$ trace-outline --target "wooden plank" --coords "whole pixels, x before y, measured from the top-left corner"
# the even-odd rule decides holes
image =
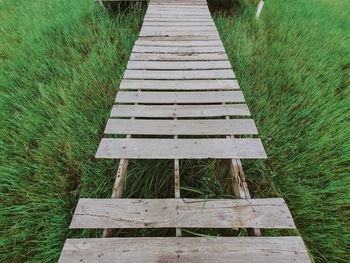
[[[140,39],[139,39],[135,42],[135,46],[171,46],[182,47],[180,46],[186,47],[213,46],[219,46],[223,47],[222,42],[219,40],[198,41],[156,41],[143,38]]]
[[[186,26],[195,26],[202,27],[211,26],[215,26],[215,23],[213,22],[208,21],[204,22],[200,21],[184,22],[146,22],[148,21],[144,22],[142,26],[144,27],[151,26],[163,27],[174,26],[179,26],[177,27]]]
[[[91,262],[110,263],[120,262],[125,263],[134,262],[138,263],[171,262],[195,262],[210,263],[214,262],[227,263],[240,263],[244,262],[259,263],[290,263],[294,262],[303,263],[311,263],[301,237],[220,237],[216,238],[194,237],[144,237],[142,238],[102,238],[80,239],[67,239],[64,245],[59,261],[61,263],[87,263]]]
[[[206,47],[170,47],[150,46],[134,46],[132,52],[137,53],[188,53],[186,52],[195,53],[216,53],[225,52],[225,50],[222,46]]]
[[[275,229],[279,228],[296,229],[293,220],[287,206],[282,198],[262,199],[183,199],[176,198],[172,199],[80,199],[77,206],[71,222],[70,228],[88,228],[92,229],[105,228],[231,228],[235,227],[240,228],[254,227]]]
[[[241,119],[219,120],[215,119],[207,120],[148,120],[140,119],[136,120],[122,119],[109,119],[104,132],[106,134],[122,134],[145,135],[229,135],[233,134],[237,135],[252,134],[258,134],[254,121],[250,119]]]
[[[228,60],[227,54],[223,52],[217,53],[194,53],[188,52],[186,53],[168,54],[146,53],[132,53],[130,57],[130,60],[141,61],[217,61]]]
[[[120,85],[120,89],[125,89],[136,90],[140,89],[145,90],[225,90],[238,89],[240,88],[237,80],[125,80],[123,79]]]
[[[189,37],[198,36],[202,36],[207,38],[211,37],[214,38],[219,39],[219,34],[215,31],[211,31],[207,32],[205,31],[182,31],[156,30],[141,30],[141,33],[140,31],[139,36],[143,37],[160,36],[176,36],[174,37],[181,36],[191,36]]]
[[[143,79],[164,80],[174,80],[179,79],[177,80],[196,79],[234,79],[235,75],[232,69],[226,69],[222,70],[168,70],[170,71],[162,70],[126,70],[124,74],[124,79]]]
[[[194,26],[194,25],[186,27],[180,27],[176,25],[177,26],[166,26],[168,27],[163,26],[157,27],[159,26],[142,26],[141,31],[147,32],[148,31],[153,32],[157,31],[156,32],[160,31],[161,32],[167,31],[172,32],[179,32],[177,31],[186,32],[203,32],[201,31],[210,32],[218,32],[215,26],[216,25],[210,26]]]
[[[158,70],[162,69],[163,70],[176,70],[209,69],[231,69],[231,65],[229,61],[225,60],[223,61],[185,61],[180,62],[176,61],[129,61],[127,67],[129,69],[147,69]]]
[[[212,41],[212,40],[216,41],[220,41],[220,37],[219,36],[207,35],[184,35],[174,36],[165,35],[161,36],[144,36],[146,37],[139,36],[139,39],[142,40],[161,41],[210,41],[208,40]]]
[[[209,91],[191,92],[129,92],[119,91],[116,98],[115,102],[120,103],[159,103],[163,104],[184,103],[209,103],[232,102],[245,102],[244,97],[242,91],[217,91],[213,92]]]
[[[252,138],[254,139],[125,139],[103,138],[100,143],[99,147],[96,154],[96,158],[119,159],[123,158],[130,159],[206,159],[210,158],[219,159],[230,159],[234,158],[249,159],[266,159],[266,154],[260,139]]]
[[[114,105],[111,113],[111,117],[129,117],[136,116],[134,117],[155,118],[172,118],[177,117],[181,118],[188,117],[216,117],[229,115],[230,116],[250,116],[249,110],[246,104],[229,104],[227,105],[161,105]]]

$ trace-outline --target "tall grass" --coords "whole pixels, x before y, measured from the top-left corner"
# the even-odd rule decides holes
[[[229,57],[265,145],[269,159],[261,164],[254,162],[245,162],[247,176],[253,184],[255,196],[260,196],[263,189],[268,189],[267,185],[259,186],[259,175],[256,171],[262,170],[265,176],[273,180],[273,184],[287,201],[299,230],[317,262],[349,262],[350,229],[349,225],[350,177],[350,126],[349,121],[350,113],[350,20],[348,14],[350,7],[350,1],[307,1],[297,0],[289,1],[267,0],[259,22],[255,18],[255,9],[246,1],[240,1],[240,7],[236,7],[230,14],[226,10],[215,16],[215,20]]]
[[[101,237],[101,230],[69,231],[68,226],[77,201],[79,197],[110,197],[118,161],[96,160],[94,156],[130,53],[140,27],[144,11],[143,6],[138,4],[112,12],[104,11],[91,1],[79,0],[74,1],[58,0],[45,3],[39,0],[0,1],[0,27],[2,39],[0,46],[0,163],[0,237],[0,262],[48,262],[57,260],[65,239],[69,237]],[[255,21],[255,10],[249,1],[216,1],[209,3],[224,44],[259,130],[269,157],[268,161],[244,161],[245,172],[254,197],[270,197],[282,195],[287,201],[299,230],[317,262],[348,262],[349,235],[348,214],[349,196],[349,106],[349,20],[346,11],[349,4],[345,1],[266,0],[260,21]],[[182,197],[226,197],[232,193],[227,161],[188,160],[180,162]],[[125,185],[124,197],[159,198],[173,196],[173,162],[138,160],[130,163]],[[117,234],[131,236],[154,235],[174,235],[173,228],[160,231],[124,231]],[[227,232],[196,230],[188,230],[184,235],[202,234],[247,235],[244,231],[232,229]]]
[[[135,5],[128,10],[123,10],[115,14],[103,11],[92,1],[79,0],[71,1],[60,0],[45,2],[39,0],[27,1],[0,1],[0,25],[1,31],[0,60],[0,117],[1,162],[0,201],[0,262],[21,262],[26,261],[47,262],[57,260],[64,241],[67,237],[70,218],[79,194],[89,191],[90,196],[110,196],[104,187],[112,185],[116,162],[93,159],[97,147],[119,83],[134,42],[137,37],[143,16],[143,9],[141,5]]]

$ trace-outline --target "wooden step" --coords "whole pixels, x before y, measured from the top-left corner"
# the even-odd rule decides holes
[[[137,53],[183,53],[187,52],[192,53],[210,53],[225,52],[225,50],[223,47],[219,46],[207,47],[209,46],[197,47],[170,47],[164,46],[166,47],[156,46],[134,46],[132,52]]]
[[[195,104],[200,103],[204,104],[207,103],[217,103],[244,102],[245,100],[242,91],[221,91],[209,92],[211,91],[199,92],[129,92],[119,91],[116,98],[115,103],[156,103],[170,104],[179,103],[179,104],[186,103],[191,103]]]
[[[227,54],[223,52],[217,53],[197,53],[186,52],[182,53],[172,53],[164,54],[158,53],[160,54],[154,53],[132,53],[130,57],[130,60],[147,61],[217,61],[228,60]]]
[[[209,117],[232,116],[250,116],[249,110],[246,104],[228,104],[226,105],[114,105],[111,112],[111,117],[130,117],[153,118],[173,118],[177,117],[179,118],[202,117]]]
[[[222,61],[179,61],[181,62],[175,61],[129,61],[126,69],[132,69],[165,70],[191,70],[195,69],[197,70],[202,69],[200,70],[207,69],[231,69],[231,63],[227,60]]]
[[[96,158],[119,159],[123,158],[130,159],[205,159],[209,158],[220,159],[262,159],[266,158],[266,154],[260,139],[255,138],[251,139],[125,139],[103,138],[101,141],[96,154]]]
[[[234,79],[235,75],[232,69],[225,69],[223,70],[168,70],[170,71],[164,70],[126,70],[124,74],[124,79],[136,79],[171,80],[202,79]]]
[[[180,228],[288,228],[295,228],[294,222],[286,204],[282,198],[260,199],[177,199],[80,199],[71,222],[70,228]]]
[[[237,80],[127,80],[123,79],[120,85],[120,89],[124,89],[139,90],[139,89],[146,90],[225,90],[238,89],[240,88]]]
[[[143,135],[234,135],[255,134],[259,134],[252,119],[237,119],[219,120],[215,119],[207,120],[209,119],[195,120],[156,120],[152,119],[148,120],[140,119],[109,119],[104,132],[106,134],[120,134]]]
[[[211,263],[215,262],[230,263],[289,263],[293,262],[304,263],[310,263],[306,249],[300,237],[222,237],[216,238],[194,237],[147,237],[143,238],[107,238],[85,239],[67,239],[63,248],[59,261],[60,263],[91,262],[111,263],[116,262],[138,262],[143,263],[154,262],[202,262]]]
[[[193,47],[212,46],[216,46],[223,47],[222,43],[220,40],[216,41],[210,41],[212,40],[206,41],[158,41],[145,39],[143,38],[144,39],[139,39],[135,42],[135,46],[157,46],[182,47],[180,46],[187,47]],[[150,23],[154,23],[163,24],[163,22],[148,22]],[[194,23],[192,22],[182,22],[182,24],[189,23]],[[178,23],[176,22],[170,22],[173,23]]]

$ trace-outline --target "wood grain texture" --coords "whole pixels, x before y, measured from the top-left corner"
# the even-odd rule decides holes
[[[279,228],[296,229],[290,213],[283,199],[279,198],[273,199],[182,199],[176,198],[173,199],[80,199],[71,222],[70,228],[180,228],[230,228],[234,227],[241,228]]]
[[[178,47],[173,47],[147,46],[134,46],[132,52],[137,53],[189,53],[214,53],[225,52],[225,50],[223,47],[217,46],[212,47],[208,46],[200,47],[186,47],[182,46]]]
[[[103,138],[101,141],[96,154],[96,158],[117,159],[125,158],[128,159],[206,159],[210,158],[221,159],[230,159],[234,158],[247,159],[266,159],[266,154],[260,139],[176,139],[125,139]]]
[[[124,119],[109,119],[104,132],[106,134],[122,134],[145,135],[232,135],[257,134],[258,132],[253,120],[249,119],[241,119],[219,120],[211,119],[213,120],[146,120],[138,119],[134,120]]]
[[[165,54],[159,53],[132,53],[130,57],[130,60],[148,61],[217,61],[228,60],[227,54],[223,52],[219,53],[196,53],[187,52],[183,53],[169,53]]]
[[[177,103],[182,104],[189,103],[196,104],[200,103],[203,104],[207,103],[238,102],[244,102],[245,100],[242,91],[197,91],[191,92],[187,91],[179,92],[160,92],[156,91],[150,92],[145,91],[141,92],[134,92],[118,91],[115,102],[118,103],[140,103],[169,104]]]
[[[111,117],[133,117],[158,118],[191,117],[208,117],[231,116],[250,116],[249,110],[246,104],[230,104],[226,105],[114,105],[111,113]]]
[[[168,70],[170,71],[164,70],[126,70],[124,74],[124,79],[143,79],[166,80],[175,80],[198,79],[234,79],[235,75],[232,69],[225,69],[221,70]]]
[[[227,60],[222,61],[184,61],[180,62],[176,61],[129,61],[126,69],[138,69],[159,70],[197,70],[202,69],[200,70],[206,69],[204,70],[211,69],[231,69],[231,63]]]
[[[310,263],[306,249],[300,237],[222,237],[216,238],[194,237],[147,237],[145,238],[122,238],[68,239],[65,243],[59,261],[60,263],[91,262],[111,263],[116,262],[135,262],[140,263],[159,262],[201,262],[210,263],[214,262],[227,263],[240,263],[244,262],[255,263]]]
[[[159,46],[180,47],[196,47],[219,46],[223,47],[222,42],[219,40],[198,41],[169,41],[163,40],[165,41],[158,40],[160,41],[155,40],[151,40],[143,38],[139,39],[135,42],[135,46]],[[153,22],[151,23],[156,23],[163,24],[163,22]]]
[[[238,89],[240,88],[237,80],[127,80],[123,79],[120,85],[120,89],[125,89],[136,90],[140,89],[145,90],[225,90]]]

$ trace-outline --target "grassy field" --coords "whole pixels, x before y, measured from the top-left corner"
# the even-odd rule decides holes
[[[49,262],[57,260],[65,239],[69,237],[101,237],[101,231],[69,231],[68,226],[77,201],[79,197],[110,197],[118,161],[95,160],[94,156],[115,95],[133,45],[142,22],[145,7],[139,4],[106,13],[90,0],[58,0],[45,3],[39,0],[26,1],[22,0],[0,1],[0,150],[0,262]],[[313,0],[267,1],[259,21],[254,18],[254,10],[249,1],[229,1],[211,0],[209,5],[215,13],[215,21],[269,156],[267,161],[244,161],[244,167],[254,197],[283,196],[287,201],[299,230],[316,262],[348,262],[350,245],[349,209],[350,161],[349,89],[350,83],[350,19],[348,15],[350,5],[348,1]],[[181,161],[182,195],[187,197],[208,196],[229,196],[232,192],[225,161],[202,161]],[[171,197],[173,193],[173,163],[169,161],[132,161],[126,181],[125,197]],[[174,229],[155,232],[127,232],[129,236],[174,234]],[[218,234],[245,235],[244,231],[232,230]]]

